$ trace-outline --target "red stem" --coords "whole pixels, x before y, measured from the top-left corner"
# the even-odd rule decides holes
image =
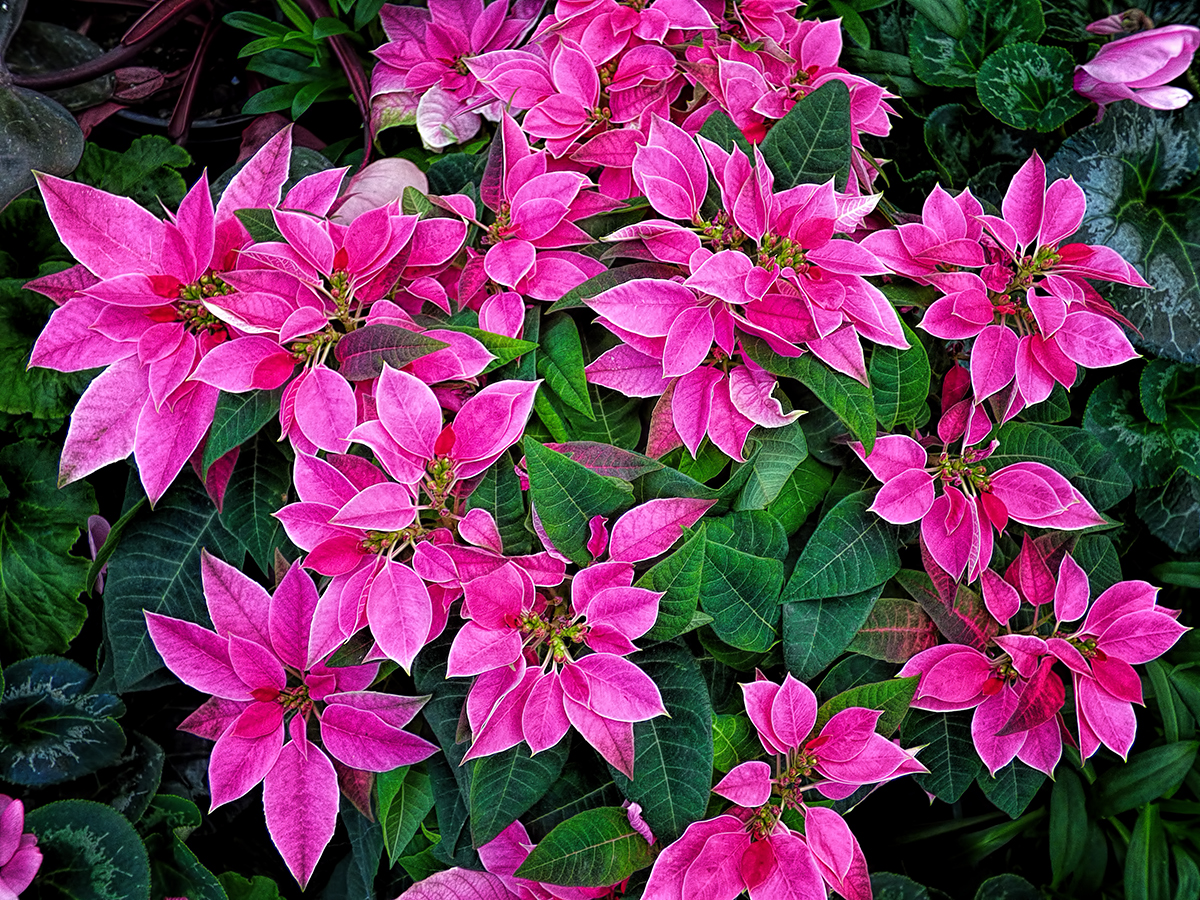
[[[192,119],[192,109],[200,76],[203,71],[205,61],[212,42],[222,23],[220,18],[214,15],[208,21],[184,79],[168,128],[168,137],[173,141],[180,144],[185,144]]]

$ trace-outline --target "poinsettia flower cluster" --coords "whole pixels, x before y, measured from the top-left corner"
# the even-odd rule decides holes
[[[338,767],[361,772],[384,772],[425,759],[438,748],[403,729],[427,700],[368,690],[378,674],[378,664],[329,667],[328,660],[346,642],[338,623],[338,595],[328,591],[320,595],[309,573],[293,562],[271,595],[239,570],[203,552],[202,575],[205,600],[215,631],[188,621],[145,611],[150,638],[169,669],[185,684],[212,696],[178,727],[216,742],[208,765],[212,809],[237,799],[262,782],[267,830],[301,887],[306,884],[334,832],[339,804]]]
[[[1069,177],[1047,184],[1044,162],[1035,152],[1014,176],[1003,199],[1001,216],[987,215],[968,189],[953,198],[938,185],[926,200],[921,220],[867,235],[861,243],[894,272],[938,289],[942,295],[923,313],[920,328],[947,341],[971,340],[971,385],[976,403],[992,397],[1002,424],[1027,406],[1045,401],[1057,383],[1068,389],[1075,383],[1078,369],[1112,367],[1137,356],[1120,326],[1129,324],[1090,284],[1091,279],[1145,288],[1150,286],[1116,251],[1101,245],[1065,243],[1080,227],[1087,209],[1084,191]]]
[[[858,441],[850,446],[882,484],[870,508],[887,521],[897,524],[921,523],[922,541],[935,562],[955,580],[965,575],[968,582],[974,582],[985,573],[992,557],[996,532],[1002,533],[1010,520],[1032,527],[1063,530],[1077,530],[1103,524],[1104,520],[1065,477],[1045,464],[1026,459],[996,468],[986,462],[1002,444],[996,438],[982,445],[992,426],[984,411],[967,397],[969,386],[966,370],[956,365],[947,375],[943,387],[943,415],[938,424],[938,437],[919,440],[900,434],[878,436],[869,454]]]
[[[749,141],[757,144],[799,99],[833,80],[845,83],[851,98],[852,192],[868,192],[878,170],[863,149],[860,134],[885,135],[890,131],[891,93],[837,65],[842,48],[840,21],[801,21],[796,16],[800,3],[764,4],[753,2],[719,4],[697,0],[667,0],[629,5],[607,0],[562,0],[530,31],[544,4],[533,0],[463,4],[433,1],[428,11],[388,4],[382,14],[388,42],[374,51],[379,60],[372,83],[373,128],[415,123],[427,148],[439,148],[469,140],[478,132],[483,117],[496,121],[503,109],[522,112],[522,128],[554,156],[583,171],[598,166],[603,193],[622,199],[633,195],[632,167],[637,148],[646,144],[653,117],[669,118],[695,135],[714,111],[728,115]]]
[[[806,803],[806,793],[813,790],[829,798],[843,799],[862,787],[925,771],[913,751],[905,750],[876,731],[881,711],[852,707],[835,712],[818,729],[818,706],[812,690],[788,674],[781,685],[771,682],[760,673],[755,681],[742,686],[746,709],[766,752],[776,757],[775,766],[760,760],[745,761],[730,771],[712,790],[736,804],[722,815],[694,823],[657,858],[644,894],[646,900],[684,900],[695,895],[730,900],[747,890],[752,900],[793,900],[826,896],[826,887],[850,900],[871,896],[865,857],[843,817],[830,808]]]
[[[974,710],[971,729],[975,749],[992,774],[1015,758],[1050,775],[1061,757],[1064,736],[1069,733],[1062,713],[1066,698],[1063,669],[1071,675],[1075,705],[1076,745],[1085,760],[1103,745],[1126,758],[1136,735],[1134,705],[1142,702],[1141,681],[1133,666],[1154,660],[1169,650],[1188,629],[1176,621],[1179,612],[1158,606],[1156,588],[1140,580],[1118,582],[1092,598],[1087,574],[1065,549],[1025,537],[1021,551],[1002,576],[989,568],[982,576],[983,599],[990,614],[1005,633],[997,633],[985,650],[958,644],[943,644],[925,650],[910,658],[899,675],[921,676],[911,706],[934,711]]]

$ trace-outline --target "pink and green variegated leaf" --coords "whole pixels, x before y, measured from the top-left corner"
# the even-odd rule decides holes
[[[613,526],[609,546],[610,558],[617,561],[637,562],[657,556],[667,551],[683,534],[683,529],[694,525],[716,501],[686,498],[663,498],[651,500],[623,514]]]

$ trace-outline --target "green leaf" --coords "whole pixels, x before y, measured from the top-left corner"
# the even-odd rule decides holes
[[[1092,595],[1096,596],[1123,579],[1119,560],[1116,549],[1111,538],[1102,534],[1086,534],[1080,536],[1075,545],[1072,555],[1076,562],[1081,566],[1088,577]],[[1159,577],[1152,568],[1151,573],[1155,578]]]
[[[913,709],[903,724],[902,730],[904,746],[925,745],[920,755],[921,761],[930,771],[914,777],[920,787],[948,803],[956,803],[982,770],[983,764],[975,750],[971,735],[971,716],[966,713],[936,713]]]
[[[776,190],[782,191],[801,183],[823,183],[834,177],[838,189],[844,189],[849,172],[851,139],[849,90],[844,83],[834,80],[825,83],[815,91],[801,98],[783,118],[775,123],[760,146],[765,161],[775,177]]]
[[[517,877],[564,886],[603,886],[622,881],[634,872],[651,864],[654,857],[646,840],[631,827],[625,810],[619,807],[602,807],[580,813],[555,827],[534,849],[516,872]]]
[[[987,57],[979,69],[976,82],[980,100],[989,111],[1007,125],[1024,130],[1053,131],[1088,105],[1086,100],[1073,90],[1074,59],[1065,49],[1058,47],[1044,47],[1033,43],[1023,42],[1004,47]]]
[[[279,414],[281,398],[284,388],[280,388],[271,391],[255,390],[240,394],[220,393],[213,421],[205,447],[201,471],[206,475],[210,466],[228,452],[246,442]]]
[[[228,900],[280,900],[281,895],[277,884],[271,879],[265,876],[255,875],[250,880],[235,872],[226,872],[218,875],[218,881],[226,892]]]
[[[870,883],[875,900],[930,900],[930,894],[926,888],[906,877],[898,874],[885,872],[876,872],[870,874]]]
[[[962,0],[909,0],[910,4],[927,19],[928,23],[943,33],[957,40],[961,40],[966,36],[969,22],[967,10]]]
[[[340,365],[339,372],[350,381],[360,381],[377,377],[382,371],[385,364],[397,369],[433,352],[448,347],[447,343],[399,326],[377,323],[360,327],[341,338],[335,348],[335,355]]]
[[[1169,849],[1158,806],[1152,803],[1141,810],[1131,834],[1125,862],[1124,877],[1125,897],[1129,900],[1170,900],[1169,861]]]
[[[1126,765],[1113,768],[1104,773],[1097,783],[1097,808],[1103,816],[1114,816],[1164,796],[1179,787],[1195,760],[1200,741],[1184,741],[1160,746],[1132,755]]]
[[[90,773],[116,762],[125,746],[125,734],[114,716],[124,712],[120,700],[111,694],[89,692],[96,677],[76,663],[58,657],[38,656],[15,662],[3,671],[3,693],[0,697],[0,779],[19,785],[36,786],[55,784]]]
[[[734,505],[737,510],[763,509],[778,498],[794,472],[808,456],[806,439],[798,422],[793,422],[780,428],[765,429],[761,428],[751,434],[751,438],[759,443],[750,460],[746,464],[751,468],[751,472]]]
[[[1037,41],[1045,27],[1040,0],[965,0],[967,25],[960,39],[942,30],[927,16],[915,16],[909,35],[908,46],[914,72],[922,81],[932,85],[950,87],[975,86],[977,74],[986,57],[1003,46],[1021,41]]]
[[[1137,490],[1136,512],[1153,534],[1178,553],[1191,553],[1200,547],[1200,479],[1181,469],[1175,473],[1167,484],[1161,487]]]
[[[884,711],[876,725],[876,730],[881,734],[888,737],[899,728],[907,713],[921,676],[912,676],[882,682],[859,685],[832,697],[819,707],[813,730],[818,732],[831,717],[844,709],[855,707]]]
[[[1142,418],[1134,393],[1123,389],[1115,377],[1100,383],[1089,398],[1084,417],[1084,426],[1116,459],[1137,489],[1167,484],[1176,469],[1176,448],[1167,429]]]
[[[743,762],[760,758],[763,751],[754,726],[746,716],[741,714],[714,715],[712,725],[714,752],[714,767],[721,772],[727,772]]]
[[[873,499],[872,492],[859,491],[844,498],[823,517],[801,554],[782,598],[785,602],[825,597],[835,597],[858,593],[884,583],[901,568],[895,541],[883,519],[868,510]]]
[[[433,808],[433,792],[430,787],[430,776],[418,769],[408,766],[403,767],[376,775],[376,796],[379,812],[379,823],[383,828],[383,845],[393,865]]]
[[[810,455],[791,474],[778,495],[767,507],[767,511],[781,523],[786,534],[791,535],[797,531],[813,511],[817,509],[833,481],[832,470]]]
[[[45,424],[47,432],[57,430],[63,418],[70,414],[79,396],[99,370],[64,373],[52,369],[37,367],[28,368],[32,349],[55,307],[53,302],[36,292],[24,289],[25,278],[0,278],[0,412],[12,415],[28,416]],[[33,201],[22,198],[26,206]]]
[[[482,508],[489,512],[496,521],[506,555],[520,555],[530,552],[532,536],[525,526],[526,513],[523,492],[513,466],[511,455],[507,450],[483,475],[479,483],[467,499],[466,509]]]
[[[979,889],[974,900],[1043,900],[1045,895],[1024,878],[1011,873],[1007,873],[989,878],[981,884]]]
[[[610,766],[614,782],[626,798],[641,805],[643,817],[663,846],[676,840],[690,824],[704,817],[709,798],[714,756],[712,708],[706,683],[692,654],[685,648],[670,644],[660,644],[630,657],[658,686],[668,714],[634,724],[634,778],[630,780]]]
[[[473,762],[469,802],[472,843],[478,848],[490,841],[533,806],[544,795],[560,776],[570,748],[570,740],[565,738],[552,748],[531,756],[529,746],[524,743]]]
[[[996,771],[995,777],[991,775],[985,770],[980,772],[976,779],[985,796],[998,808],[1015,820],[1023,814],[1046,779],[1045,774],[1015,759]]]
[[[768,371],[778,376],[794,378],[811,390],[819,400],[833,411],[856,439],[863,443],[865,451],[869,453],[873,447],[876,431],[876,413],[871,389],[850,377],[835,371],[809,353],[797,358],[785,358],[775,353],[760,339],[743,338],[743,347],[748,356]]]
[[[58,447],[26,440],[0,448],[0,484],[7,488],[0,501],[0,654],[9,659],[45,652],[64,652],[80,630],[88,611],[76,598],[88,587],[85,579],[90,561],[70,553],[90,515],[98,512],[91,485],[81,481],[58,488]]]
[[[271,242],[284,242],[285,238],[279,230],[275,222],[272,210],[267,208],[247,208],[235,210],[235,214],[256,243]]]
[[[146,631],[143,609],[206,625],[210,624],[200,577],[200,552],[202,548],[238,567],[244,555],[235,537],[222,526],[215,508],[197,479],[180,478],[161,500],[152,514],[140,516],[131,523],[110,560],[104,598],[106,632],[114,650],[115,675],[120,691],[135,689],[138,682],[162,668],[162,662]]]
[[[907,599],[883,598],[876,603],[867,619],[854,637],[847,650],[894,663],[903,663],[920,652],[938,644],[938,631],[933,621],[918,603]]]
[[[1074,771],[1064,767],[1058,772],[1051,795],[1049,829],[1049,852],[1053,878],[1052,885],[1057,885],[1077,869],[1083,858],[1087,844],[1088,828],[1088,819],[1085,796],[1081,781]]]
[[[320,17],[313,23],[312,36],[313,40],[319,40],[338,35],[349,34],[354,33],[347,25],[336,18],[332,17]]]
[[[637,586],[662,593],[655,623],[647,634],[649,640],[669,640],[686,631],[698,606],[705,561],[705,533],[701,531],[686,539],[685,543],[646,572],[637,582]]]
[[[220,519],[221,525],[237,538],[264,573],[272,567],[276,549],[291,546],[278,519],[273,516],[287,503],[291,479],[291,465],[276,442],[262,434],[258,434],[242,447],[225,494]]]
[[[495,357],[483,370],[483,374],[488,374],[505,365],[538,349],[539,345],[535,340],[513,338],[474,327],[461,325],[438,324],[436,327],[465,334],[476,339]],[[533,374],[520,380],[533,380]],[[526,332],[526,337],[537,337]]]
[[[781,559],[788,553],[787,536],[776,519],[764,511],[752,510],[731,513],[719,518],[709,518],[704,521],[706,535],[710,542],[717,542],[757,557]]]
[[[130,197],[157,216],[161,216],[163,206],[174,210],[182,200],[189,186],[179,171],[191,165],[192,159],[186,150],[162,135],[150,135],[136,138],[125,152],[120,153],[105,149],[96,143],[88,143],[72,178],[111,193]]]
[[[230,26],[264,37],[273,36],[277,37],[288,33],[288,28],[283,25],[256,13],[240,11],[236,11],[226,14],[221,20]]]
[[[926,351],[917,335],[902,322],[903,333],[911,346],[905,351],[879,344],[872,349],[869,373],[877,418],[885,431],[893,431],[903,424],[913,428],[925,410],[931,379],[931,369]]]
[[[778,559],[764,559],[715,541],[705,540],[700,578],[700,605],[704,612],[713,617],[712,628],[723,641],[742,650],[765,651],[775,642],[778,633],[779,613],[779,597],[783,584],[783,563]]]
[[[1133,490],[1131,479],[1121,466],[1114,454],[1094,435],[1080,428],[1061,426],[1043,426],[1074,459],[1081,471],[1071,477],[1071,484],[1082,492],[1094,508],[1101,511],[1108,509],[1127,497]]]
[[[817,685],[815,692],[818,702],[823,703],[842,693],[859,686],[881,682],[895,676],[899,668],[897,665],[859,655],[852,654],[846,656],[833,666]]]
[[[1200,223],[1195,206],[1200,160],[1194,150],[1200,138],[1200,110],[1194,104],[1172,112],[1152,110],[1133,104],[1113,104],[1100,123],[1081,130],[1065,143],[1047,166],[1047,178],[1073,175],[1079,183],[1087,185],[1088,205],[1082,224],[1072,241],[1107,245],[1132,264],[1152,288],[1104,284],[1103,294],[1138,330],[1129,339],[1159,355],[1187,363],[1200,363]]]
[[[148,900],[150,893],[150,872],[146,851],[134,827],[119,813],[105,805],[85,800],[65,800],[44,805],[26,814],[25,827],[37,836],[39,849],[43,855],[39,897],[68,900]]]
[[[589,536],[589,520],[596,515],[612,517],[632,504],[632,492],[627,483],[593,473],[582,465],[527,436],[524,442],[531,497],[547,535],[559,550],[578,565],[585,565],[592,560],[586,545]]]
[[[1183,900],[1200,895],[1200,868],[1190,854],[1182,847],[1177,845],[1172,848],[1175,862],[1178,886],[1173,900]]]
[[[590,419],[594,417],[589,397],[583,350],[578,330],[573,319],[564,313],[544,318],[540,341],[540,351],[537,362],[538,374],[544,378],[547,386],[570,407],[581,412]]]
[[[441,196],[463,192],[468,184],[473,184],[478,189],[487,160],[487,154],[474,156],[463,153],[446,154],[435,160],[426,173],[431,194]]]
[[[718,109],[708,116],[700,130],[699,134],[707,139],[712,141],[727,152],[732,153],[735,146],[740,149],[748,158],[753,158],[752,148],[742,132],[724,111]]]
[[[867,618],[881,592],[881,586],[848,596],[787,602],[783,603],[783,656],[788,670],[798,679],[806,682],[812,679],[844,651]]]

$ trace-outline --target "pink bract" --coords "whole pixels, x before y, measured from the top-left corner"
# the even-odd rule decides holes
[[[37,836],[24,831],[24,807],[23,802],[0,793],[0,896],[15,898],[30,886],[42,863],[42,852],[37,846]]]

